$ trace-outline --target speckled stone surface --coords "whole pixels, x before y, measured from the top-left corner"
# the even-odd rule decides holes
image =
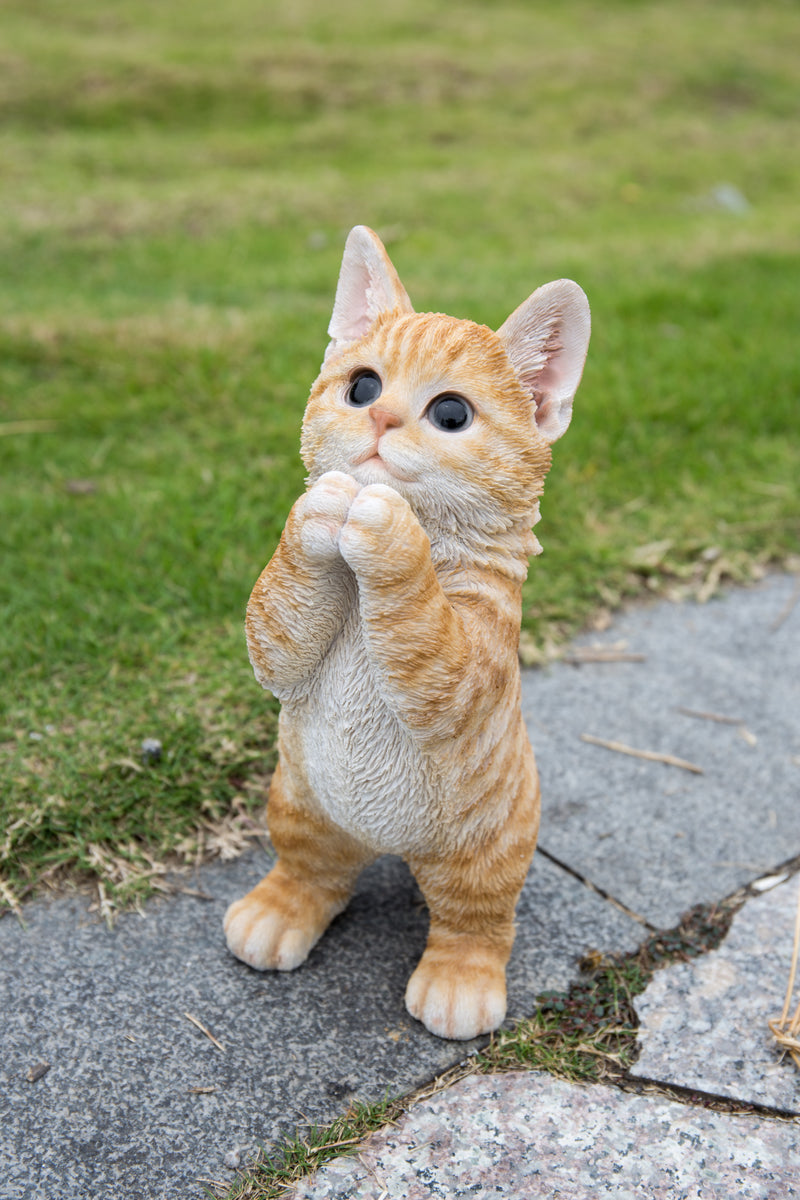
[[[647,990],[634,1001],[641,1023],[639,1034],[641,1054],[631,1074],[674,1084],[800,1114],[800,1072],[788,1056],[781,1060],[766,1022],[782,1013],[789,974],[800,879],[798,875],[760,896],[749,900],[736,916],[728,936],[718,950],[689,963],[678,964],[657,972]],[[795,990],[795,1006],[800,998],[800,980]]]
[[[202,1195],[197,1178],[233,1179],[226,1165],[306,1122],[332,1120],[354,1097],[369,1100],[406,1093],[458,1061],[479,1043],[442,1042],[407,1015],[403,1002],[406,981],[424,947],[428,919],[410,874],[399,860],[385,859],[364,875],[349,910],[338,919],[301,969],[291,973],[254,973],[225,949],[221,921],[227,903],[253,885],[269,864],[265,855],[255,854],[229,866],[204,869],[194,883],[215,897],[207,903],[187,896],[149,905],[146,918],[123,916],[112,933],[96,922],[78,900],[28,906],[25,930],[11,917],[0,922],[0,1195],[3,1200],[186,1200]],[[530,1014],[540,990],[565,987],[578,972],[578,958],[589,948],[635,947],[642,938],[641,928],[545,859],[538,856],[519,907],[519,934],[508,972],[510,1015]],[[198,1018],[226,1048],[223,1054],[185,1018],[185,1011]],[[26,1072],[41,1062],[50,1063],[50,1071],[33,1084]]]
[[[583,637],[578,644],[627,645],[627,650],[645,655],[645,662],[568,666],[560,663],[546,671],[526,673],[523,683],[523,708],[540,767],[543,801],[540,846],[660,928],[672,928],[689,906],[720,899],[800,852],[800,604],[774,629],[793,594],[795,579],[773,575],[751,589],[733,591],[706,604],[655,604],[624,612],[605,633]],[[704,767],[703,775],[618,754],[580,741],[581,732],[643,749],[671,753]],[[735,726],[688,717],[677,711],[682,706],[743,719],[748,736]]]
[[[408,1092],[460,1059],[476,1045],[439,1042],[406,1015],[403,1004],[404,985],[424,945],[427,919],[415,885],[397,860],[384,860],[366,873],[353,902],[297,973],[259,975],[227,955],[220,925],[227,903],[253,886],[268,865],[263,855],[253,854],[231,865],[204,869],[197,883],[214,897],[208,903],[186,896],[148,906],[146,919],[126,917],[109,933],[75,900],[27,905],[24,929],[10,916],[0,921],[0,1186],[2,1200],[188,1200],[203,1194],[197,1178],[230,1179],[229,1165],[307,1121],[327,1122],[351,1101]],[[562,664],[524,677],[524,707],[541,770],[544,800],[541,845],[557,859],[657,925],[670,926],[692,904],[721,897],[800,851],[800,605],[774,633],[770,627],[792,593],[793,579],[776,577],[704,607],[660,605],[624,614],[599,641],[627,643],[647,655],[647,663],[573,667]],[[645,937],[646,929],[539,854],[518,908],[518,938],[508,972],[510,1017],[530,1013],[538,991],[567,987],[585,950],[630,951]],[[706,767],[702,777],[616,755],[580,741],[582,731],[679,754]],[[677,704],[741,715],[758,742],[744,741],[737,729],[680,716]],[[184,1017],[194,1014],[226,1046],[223,1054]],[[41,1061],[51,1066],[35,1083],[26,1076]]]
[[[298,1200],[428,1200],[432,1197],[526,1200],[536,1197],[558,1197],[585,1200],[598,1196],[624,1200],[764,1200],[800,1196],[800,1123],[731,1115],[682,1105],[651,1095],[633,1095],[598,1085],[584,1088],[533,1072],[490,1077],[472,1077],[412,1108],[398,1124],[367,1139],[355,1159],[337,1159],[291,1193]]]

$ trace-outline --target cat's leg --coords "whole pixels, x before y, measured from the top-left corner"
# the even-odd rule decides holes
[[[351,505],[339,542],[341,553],[356,574],[366,645],[381,680],[383,692],[441,778],[443,770],[453,787],[452,813],[443,812],[438,844],[408,860],[428,904],[431,922],[427,948],[407,987],[407,1009],[438,1036],[467,1039],[498,1027],[506,1010],[505,969],[513,941],[514,908],[534,851],[538,829],[538,780],[518,706],[518,667],[519,595],[514,585],[478,583],[476,571],[455,600],[445,592],[433,566],[429,539],[407,501],[390,487],[373,485],[363,488]],[[492,763],[491,772],[476,752],[489,728]],[[496,787],[485,793],[490,774]],[[464,831],[472,821],[473,837]]]
[[[248,604],[246,624],[248,650],[258,682],[279,696],[309,676],[318,664],[341,627],[352,592],[352,577],[338,550],[338,538],[351,503],[360,489],[357,481],[342,472],[329,472],[322,476],[293,506],[275,554],[255,584]]]
[[[498,699],[518,680],[519,586],[473,570],[464,584],[465,572],[447,595],[432,563],[430,540],[408,502],[388,485],[370,485],[363,488],[352,502],[339,539],[339,549],[358,579],[360,612],[368,651],[380,677],[382,691],[393,709],[422,744],[452,737],[454,730],[467,736],[497,707]]]
[[[295,802],[282,780],[280,764],[271,784],[267,813],[271,839],[278,853],[278,860],[267,876],[243,898],[231,904],[225,915],[224,924],[228,946],[235,956],[258,970],[291,970],[302,963],[334,917],[346,907],[359,873],[375,856],[316,810]]]
[[[513,919],[519,888],[487,916],[485,894],[477,899],[468,883],[464,885],[462,863],[440,863],[421,869],[415,865],[414,873],[428,904],[431,920],[426,949],[405,991],[405,1008],[439,1038],[469,1039],[497,1029],[506,1015],[506,993],[505,970],[513,942]]]
[[[532,753],[527,743],[520,754],[513,753],[506,764],[509,790],[484,797],[460,831],[457,850],[442,848],[408,861],[431,913],[427,947],[408,984],[405,1001],[409,1012],[437,1036],[465,1040],[498,1028],[506,1014],[505,968],[513,945],[515,908],[535,850],[539,819],[539,782]],[[497,824],[473,824],[478,814],[504,811],[505,817]],[[444,843],[452,837],[444,829]]]

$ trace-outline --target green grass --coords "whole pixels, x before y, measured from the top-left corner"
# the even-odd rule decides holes
[[[789,0],[758,7],[740,0],[539,4],[403,0],[279,5],[272,0],[159,4],[7,0],[0,16],[0,522],[2,876],[6,905],[69,872],[102,881],[109,904],[137,899],[171,853],[191,857],[227,821],[244,833],[271,765],[276,713],[249,675],[241,627],[244,604],[304,480],[297,450],[301,411],[321,357],[344,235],[358,221],[381,231],[416,305],[497,324],[538,284],[563,274],[579,279],[593,303],[594,336],[571,430],[556,451],[538,532],[546,552],[534,565],[525,595],[525,654],[532,659],[597,612],[643,591],[707,593],[718,580],[743,579],[799,553],[797,309],[800,251],[797,59],[800,13]],[[163,741],[163,759],[146,766],[138,750],[145,735]],[[746,198],[745,211],[729,211],[717,196],[724,183]]]

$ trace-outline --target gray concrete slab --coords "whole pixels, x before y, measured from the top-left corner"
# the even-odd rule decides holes
[[[291,1193],[298,1200],[424,1200],[434,1197],[524,1200],[539,1197],[585,1200],[598,1196],[624,1200],[725,1200],[772,1200],[800,1196],[800,1124],[716,1112],[685,1106],[656,1096],[634,1095],[603,1086],[582,1087],[531,1072],[490,1077],[471,1077],[411,1109],[394,1127],[377,1133],[360,1145],[357,1158],[335,1160]]]
[[[677,964],[657,972],[647,990],[634,1001],[641,1023],[639,1034],[641,1053],[631,1075],[800,1114],[800,1071],[788,1056],[780,1056],[767,1022],[781,1015],[788,983],[800,876],[794,878],[745,904],[735,918],[729,934],[718,950],[692,962]]]
[[[427,917],[403,864],[386,859],[365,875],[356,899],[297,974],[259,976],[226,954],[220,926],[225,906],[259,879],[267,863],[254,854],[227,867],[205,868],[200,884],[215,897],[208,904],[186,896],[148,906],[146,919],[125,916],[112,933],[92,922],[80,900],[29,904],[24,930],[9,916],[0,922],[0,1172],[3,1200],[169,1200],[202,1194],[197,1178],[225,1178],[225,1164],[308,1120],[326,1121],[344,1109],[350,1099],[405,1093],[464,1056],[472,1045],[440,1042],[407,1017],[402,1002],[405,982],[424,944]],[[800,851],[800,666],[799,609],[773,633],[769,628],[792,592],[792,579],[777,578],[704,607],[661,605],[624,614],[602,638],[646,653],[647,663],[555,668],[525,677],[524,702],[542,773],[545,805],[541,843],[552,855],[658,925],[670,927],[691,904],[720,897]],[[518,940],[509,970],[509,1015],[530,1013],[537,991],[567,987],[582,952],[634,949],[644,929],[539,854],[520,903]],[[618,756],[580,741],[582,731],[680,755],[704,765],[703,777]],[[737,729],[678,715],[678,704],[742,716],[752,736],[745,740]],[[225,1048],[222,1052],[186,1018],[187,1011],[211,1030]],[[29,1083],[28,1072],[46,1061],[50,1070]]]
[[[225,1167],[307,1121],[330,1121],[353,1097],[368,1100],[406,1093],[460,1060],[479,1043],[441,1042],[408,1016],[402,1004],[405,984],[425,943],[427,917],[414,882],[401,862],[387,858],[365,873],[353,902],[297,973],[258,974],[227,954],[220,924],[228,902],[253,885],[269,864],[265,855],[254,853],[236,863],[201,870],[200,886],[215,898],[207,904],[185,895],[148,905],[146,917],[124,916],[112,932],[96,922],[78,899],[27,906],[24,929],[10,917],[0,922],[0,1010],[3,1014],[0,1059],[0,1190],[3,1200],[185,1200],[202,1194],[198,1178],[233,1179]],[[509,971],[509,1013],[515,1018],[531,1012],[538,991],[567,986],[585,949],[633,948],[641,938],[641,927],[538,855],[519,909],[519,936]],[[187,1011],[209,1029],[224,1047],[222,1052],[186,1018]],[[40,1063],[50,1063],[49,1072],[33,1083],[26,1075]]]
[[[605,633],[580,639],[577,645],[626,643],[627,650],[644,654],[644,663],[556,664],[545,671],[524,674],[523,707],[539,764],[544,794],[540,846],[659,927],[668,929],[693,904],[718,900],[800,852],[800,605],[775,629],[771,628],[793,594],[794,578],[774,575],[752,589],[734,591],[705,605],[661,603],[624,612]],[[702,766],[703,775],[618,754],[580,741],[582,732],[637,748],[670,753]],[[679,706],[741,718],[747,729],[681,715]]]

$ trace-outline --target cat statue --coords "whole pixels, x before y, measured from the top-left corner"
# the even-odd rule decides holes
[[[522,588],[530,556],[541,550],[532,532],[554,441],[567,427],[588,346],[591,318],[585,294],[572,280],[553,281],[534,292],[497,331],[441,314],[416,314],[377,234],[359,225],[347,237],[322,371],[311,390],[303,422],[301,450],[309,485],[291,510],[277,550],[254,587],[247,609],[247,642],[255,675],[281,702],[278,764],[268,793],[267,822],[278,860],[264,880],[225,913],[226,940],[232,953],[255,969],[292,970],[303,962],[332,919],[346,907],[361,869],[383,853],[402,856],[415,876],[431,915],[426,949],[407,986],[405,1005],[434,1035],[464,1040],[498,1028],[506,1012],[505,968],[513,944],[515,907],[537,843],[540,785],[521,712],[518,655]]]

